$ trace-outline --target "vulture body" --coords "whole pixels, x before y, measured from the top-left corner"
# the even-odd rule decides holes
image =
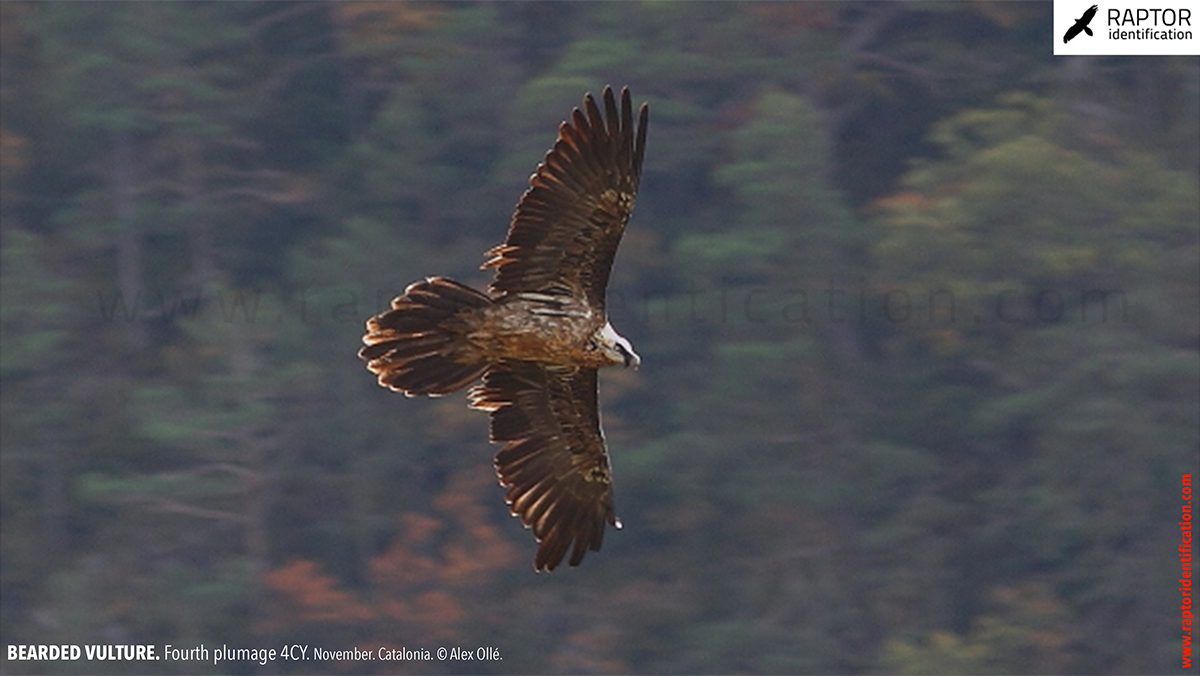
[[[536,170],[511,219],[505,242],[488,251],[484,268],[495,268],[495,277],[485,293],[441,276],[412,283],[387,311],[368,319],[360,355],[382,386],[413,396],[447,394],[482,380],[468,391],[471,407],[491,412],[490,441],[504,444],[495,457],[495,468],[511,511],[532,531],[539,544],[534,562],[535,570],[553,570],[569,554],[569,565],[578,565],[588,550],[599,551],[606,525],[621,526],[613,507],[611,472],[598,412],[597,369],[608,366],[637,367],[641,362],[629,343],[610,326],[605,309],[605,294],[614,257],[632,210],[643,163],[648,119],[648,106],[642,105],[635,122],[628,88],[621,92],[619,108],[611,87],[603,91],[603,112],[590,94],[560,127],[553,147]]]

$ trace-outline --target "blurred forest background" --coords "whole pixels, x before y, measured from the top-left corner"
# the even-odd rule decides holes
[[[1196,470],[1200,447],[1200,70],[1198,58],[1053,58],[1050,3],[101,3],[0,3],[2,208],[0,628],[3,643],[141,643],[269,648],[297,642],[328,648],[495,646],[501,662],[238,663],[216,669],[255,672],[1175,673],[1180,667],[1178,523],[1181,473]],[[612,321],[644,357],[641,372],[605,372],[601,396],[624,526],[578,568],[534,575],[532,538],[508,514],[492,472],[485,415],[467,410],[464,395],[412,401],[378,388],[355,355],[365,320],[412,280],[440,273],[483,287],[482,251],[502,239],[513,206],[569,109],[610,82],[652,105],[643,191],[614,269]],[[214,671],[210,663],[3,663],[5,671]]]

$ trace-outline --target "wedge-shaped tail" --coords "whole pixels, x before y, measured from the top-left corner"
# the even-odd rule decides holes
[[[464,387],[480,377],[488,366],[482,355],[467,342],[466,337],[477,311],[493,303],[487,295],[445,277],[431,277],[407,287],[403,295],[392,300],[392,309],[369,319],[359,356],[368,362],[366,367],[378,376],[379,384],[410,396],[447,394]]]

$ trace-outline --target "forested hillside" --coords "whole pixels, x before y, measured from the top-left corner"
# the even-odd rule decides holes
[[[1051,4],[1005,2],[245,3],[0,3],[0,625],[1,643],[354,648],[494,647],[503,661],[10,662],[5,673],[1177,673],[1180,668],[1180,475],[1196,471],[1200,448],[1200,58],[1051,57]],[[465,395],[411,400],[379,388],[356,356],[365,321],[412,281],[436,273],[484,287],[483,251],[501,241],[514,205],[570,108],[610,83],[651,104],[648,148],[638,204],[615,264],[608,301],[613,324],[641,353],[642,370],[601,373],[601,402],[622,523],[580,567],[533,573],[534,540],[509,516],[492,469],[486,415],[467,410]]]

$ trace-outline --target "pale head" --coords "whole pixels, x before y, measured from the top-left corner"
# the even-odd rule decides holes
[[[606,322],[596,335],[597,344],[614,365],[622,364],[626,367],[632,367],[636,370],[640,365],[640,358],[634,351],[630,342],[614,330],[610,323]]]

